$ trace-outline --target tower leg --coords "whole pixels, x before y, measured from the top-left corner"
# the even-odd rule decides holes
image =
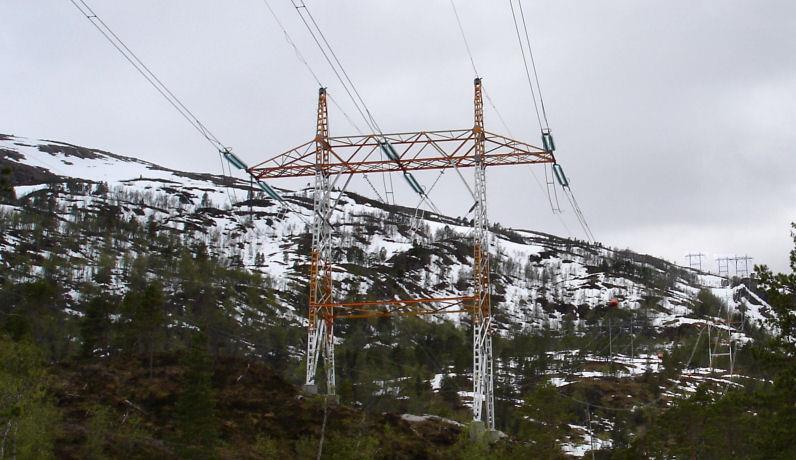
[[[330,322],[327,327],[326,333],[324,339],[324,366],[326,371],[327,383],[327,395],[335,395],[335,369],[334,346],[333,323]]]
[[[307,356],[307,361],[306,378],[304,388],[307,393],[313,394],[317,394],[318,391],[315,379],[317,368],[319,353],[322,343],[321,338],[325,336],[325,326],[324,322],[311,319],[308,329]],[[311,314],[310,316],[316,316]]]
[[[333,308],[329,305],[332,301],[332,248],[330,219],[331,183],[328,170],[330,149],[328,141],[329,136],[328,117],[325,88],[320,88],[317,118],[315,187],[313,192],[314,212],[312,228],[312,248],[310,268],[308,319],[307,367],[305,387],[308,392],[318,392],[315,380],[319,355],[322,349],[327,380],[326,385],[327,394],[333,395],[335,391],[334,346],[333,328],[334,318]]]
[[[485,165],[483,161],[485,152],[484,147],[483,100],[480,79],[475,79],[475,121],[473,131],[475,142],[475,194],[476,198],[474,224],[474,268],[473,272],[475,304],[473,310],[473,420],[488,430],[495,430],[492,342],[491,329],[489,246],[489,235],[487,213]]]

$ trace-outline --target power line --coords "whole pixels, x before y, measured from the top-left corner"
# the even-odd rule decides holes
[[[297,58],[306,68],[320,87],[324,86],[321,82],[319,77],[314,71],[304,56],[300,51],[281,21],[278,17],[268,1],[269,0],[262,0],[274,20],[281,30],[288,44],[292,47]]]
[[[525,50],[523,45],[518,23],[513,2],[513,0],[509,0],[510,7],[514,24],[516,34],[523,62],[525,73],[532,99],[536,115],[541,130],[544,128],[540,114],[540,112],[537,101],[536,95],[532,81],[530,71],[527,60]]]
[[[308,21],[301,12],[303,8],[308,14],[309,12],[305,4],[298,5],[294,0],[290,0],[311,36],[335,75],[353,103],[357,111],[371,130],[377,131],[375,126],[366,115],[362,108],[355,97],[344,80],[338,69],[333,63],[326,50],[321,43],[316,33],[310,25]],[[328,41],[324,40],[324,42],[328,45]]]
[[[267,0],[262,0],[270,14],[282,32],[286,41],[294,51],[297,58],[305,67],[316,82],[319,87],[325,87],[305,56],[301,52],[297,45]],[[348,122],[358,134],[363,134],[363,130],[355,123],[346,110],[344,110],[334,97],[330,94],[328,96],[332,103],[343,115]],[[379,193],[371,181],[367,174],[364,174],[364,179],[373,191],[380,202],[385,202]]]
[[[95,12],[84,0],[69,0],[105,38],[167,101],[184,118],[217,150],[223,151],[225,147],[217,138],[173,93],[149,68]]]
[[[528,52],[532,66],[533,72],[542,113],[545,123],[545,127],[549,132],[549,124],[542,92],[539,81],[538,73],[536,67],[533,52],[522,5],[522,1],[518,0],[519,8],[524,30]]]
[[[596,240],[587,221],[585,216],[582,211],[569,185],[563,187],[564,191],[577,218],[587,236],[592,242],[596,242]]]
[[[367,117],[379,133],[382,134],[382,130],[375,120],[364,100],[349,76],[345,69],[314,18],[309,10],[305,7],[304,7],[307,14],[333,58],[346,80],[350,85],[354,93],[364,109]]]
[[[524,12],[521,1],[517,0],[520,14],[520,22],[518,20],[514,5],[514,0],[509,0],[512,17],[525,72],[526,78],[533,102],[534,109],[544,140],[546,136],[550,136],[550,129],[546,109],[544,103],[537,70],[531,44]],[[586,236],[587,240],[596,241],[587,220],[580,207],[569,184],[561,182],[561,186],[576,217]],[[522,22],[525,40],[525,45],[523,45],[522,36],[520,32],[519,23]],[[528,66],[528,60],[531,60],[531,67]],[[531,68],[533,72],[533,80],[531,77]],[[553,185],[555,193],[555,181]],[[526,56],[526,47],[528,56]],[[536,86],[534,90],[534,81]],[[537,103],[537,94],[539,100]]]
[[[476,78],[479,76],[471,50],[458,13],[454,0],[449,0],[452,7],[458,26],[462,38],[471,64]]]
[[[479,76],[472,52],[457,8],[454,0],[449,0],[466,50],[475,76],[477,79]],[[568,236],[572,238],[572,233],[561,216],[560,212],[556,212],[557,206],[554,206],[550,192],[549,187],[545,190],[533,168],[527,168],[543,195],[547,195],[550,206],[553,213],[558,219]],[[495,113],[502,126],[511,137],[514,137],[512,131],[505,120],[489,93],[485,90],[483,91],[488,103]]]
[[[384,139],[384,134],[369,108],[347,72],[309,9],[305,3],[297,4],[295,0],[290,0],[299,16],[340,83],[357,109],[366,124]],[[382,172],[382,180],[387,198],[392,197],[392,204],[395,204],[394,193],[394,187],[391,174],[388,179]],[[431,207],[437,208],[422,186],[420,190],[416,192],[428,202]],[[383,153],[379,148],[379,154],[383,161]],[[389,179],[389,189],[386,183]]]
[[[303,2],[299,6],[294,0],[290,0],[305,26],[330,67],[362,118],[371,131],[376,132],[383,136],[383,134],[379,126],[376,122],[365,102],[334,51],[309,10]],[[390,183],[390,187],[388,188],[384,171],[382,174],[382,181],[387,201],[391,197],[394,205],[394,190],[392,182],[392,177],[389,178]],[[310,21],[302,14],[301,9],[305,11]],[[331,54],[337,66],[336,67],[328,55]],[[383,161],[383,153],[379,149],[379,155]],[[315,30],[310,26],[310,22],[314,25]],[[321,40],[326,45],[326,49],[321,43]],[[320,41],[317,36],[321,37]]]
[[[666,395],[668,393],[679,387],[682,383],[682,372],[680,378],[672,385],[664,389],[660,396],[644,404],[637,405],[630,409],[612,407],[604,406],[581,400],[566,394],[559,390],[559,394],[573,401],[590,407],[599,408],[605,410],[620,412],[633,412],[653,405],[662,400]],[[684,367],[684,370],[690,368],[691,363],[696,353],[699,342],[705,329],[701,327],[688,360]]]
[[[227,174],[224,168],[224,159],[231,163],[230,157],[234,157],[236,161],[240,162],[219,139],[216,135],[209,130],[199,119],[126,44],[96,13],[84,0],[68,0],[72,4],[133,67],[201,136],[216,149],[222,159],[222,176],[226,178]],[[279,203],[294,210],[291,205],[277,196]],[[233,203],[228,186],[226,186],[228,196]],[[229,179],[234,180],[230,167]],[[297,212],[298,217],[303,220],[303,216]],[[264,184],[258,180],[258,184]]]
[[[319,87],[325,87],[321,80],[299,48],[267,0],[262,0],[274,20],[282,32],[286,41],[294,51],[297,58],[304,66],[313,78]],[[349,115],[339,104],[333,96],[329,95],[329,99],[331,99],[333,104],[344,116],[349,123],[359,134],[363,133],[359,126],[353,121]]]

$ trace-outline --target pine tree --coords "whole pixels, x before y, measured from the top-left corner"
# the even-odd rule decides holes
[[[754,279],[776,314],[773,321],[779,335],[767,346],[771,352],[770,360],[776,371],[772,392],[766,395],[770,406],[766,408],[771,412],[764,418],[763,431],[756,439],[762,452],[771,457],[794,458],[796,451],[793,441],[796,437],[796,362],[794,358],[796,354],[796,224],[791,224],[794,247],[790,253],[790,273],[773,274],[766,266],[756,266]]]
[[[556,458],[561,456],[559,441],[565,434],[564,424],[570,419],[567,401],[561,396],[556,388],[549,383],[545,383],[536,387],[533,392],[526,396],[523,405],[519,411],[523,418],[521,432],[525,438],[530,440],[534,446],[534,458]]]
[[[60,415],[47,391],[48,377],[41,351],[30,340],[12,341],[5,334],[0,334],[0,458],[52,458],[57,425]]]
[[[11,202],[15,201],[16,197],[14,189],[12,185],[11,177],[12,171],[10,167],[5,166],[5,167],[0,168],[0,203],[4,203]]]
[[[212,382],[213,372],[213,365],[207,350],[207,338],[201,333],[194,336],[190,347],[186,354],[184,362],[186,370],[183,380],[183,387],[175,408],[178,440],[181,446],[182,455],[188,458],[215,458],[214,447],[219,443],[218,422],[216,411],[216,397]]]
[[[126,294],[122,302],[122,311],[127,320],[122,325],[122,330],[124,346],[130,352],[145,354],[147,358],[151,374],[153,366],[154,354],[162,348],[165,337],[165,326],[167,317],[165,311],[165,299],[162,286],[158,281],[147,282],[141,291],[133,288]]]
[[[102,353],[110,344],[110,330],[111,326],[110,315],[112,311],[112,305],[110,299],[102,293],[91,297],[86,304],[84,316],[81,321],[80,328],[80,332],[82,340],[82,353],[84,357],[89,357],[98,352]]]

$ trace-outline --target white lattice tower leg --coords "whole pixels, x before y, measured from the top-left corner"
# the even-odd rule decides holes
[[[484,422],[486,428],[493,431],[495,427],[493,385],[493,372],[491,322],[489,248],[489,235],[487,213],[485,165],[483,161],[484,157],[484,138],[483,105],[481,79],[475,79],[475,121],[473,131],[475,142],[475,191],[476,199],[474,223],[474,288],[475,304],[473,310],[473,415],[475,421]]]
[[[312,248],[310,270],[308,321],[307,368],[306,385],[314,387],[320,350],[323,350],[324,364],[327,380],[327,394],[333,395],[335,391],[333,324],[334,320],[333,309],[329,305],[332,301],[332,278],[331,274],[332,248],[331,227],[329,222],[331,199],[331,182],[328,170],[330,147],[328,142],[329,132],[325,89],[321,88],[319,92],[318,112],[317,117],[315,186],[313,196]]]
[[[334,339],[334,331],[333,322],[326,322],[327,325],[326,330],[324,348],[324,367],[326,372],[327,384],[327,394],[331,395],[335,395],[336,386],[335,377]]]

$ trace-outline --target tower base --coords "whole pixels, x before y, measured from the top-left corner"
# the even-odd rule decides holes
[[[492,445],[506,435],[500,431],[496,430],[490,430],[486,428],[486,424],[482,421],[473,420],[469,423],[468,428],[470,439],[473,442],[485,442]]]
[[[303,387],[303,391],[308,395],[317,395],[318,393],[318,388],[317,384],[305,384]]]

